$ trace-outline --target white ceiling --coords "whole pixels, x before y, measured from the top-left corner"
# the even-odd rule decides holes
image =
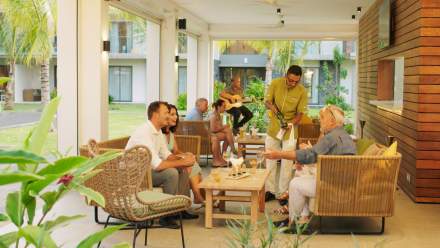
[[[375,0],[173,0],[176,4],[201,18],[210,24],[237,24],[266,25],[275,24],[279,21],[279,17],[275,14],[278,7],[282,9],[286,25],[293,24],[356,24],[357,20],[353,21],[351,18],[352,14],[356,14],[356,7],[361,6],[364,13]],[[274,4],[269,4],[269,2],[274,2]]]
[[[125,6],[137,13],[155,17],[159,20],[171,13],[176,13],[178,17],[186,17],[188,22],[187,26],[190,32],[197,34],[207,33],[212,39],[355,39],[358,34],[358,21],[361,15],[365,13],[376,0],[113,0],[112,2],[117,5]],[[276,12],[276,8],[281,8],[284,16],[285,25],[279,26],[280,19]],[[362,7],[362,11],[359,15],[356,11],[358,6]],[[358,15],[355,20],[350,17],[354,14]]]

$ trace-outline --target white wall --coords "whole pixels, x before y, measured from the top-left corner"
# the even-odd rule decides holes
[[[129,59],[110,59],[109,66],[132,66],[132,102],[139,103],[145,103],[147,98],[148,90],[146,86],[146,59],[135,59],[137,60]]]

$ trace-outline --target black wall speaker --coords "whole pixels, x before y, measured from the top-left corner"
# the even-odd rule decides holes
[[[178,29],[181,30],[186,30],[186,19],[184,18],[182,19],[178,19]]]

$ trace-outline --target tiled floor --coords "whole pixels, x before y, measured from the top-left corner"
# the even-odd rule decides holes
[[[419,247],[440,247],[440,205],[428,204],[415,204],[401,191],[397,191],[395,216],[387,219],[385,234],[381,236],[356,236],[362,247],[373,247],[375,243],[385,239],[386,243],[384,247],[390,248]],[[67,215],[82,214],[87,216],[61,229],[55,231],[54,236],[58,244],[64,247],[75,247],[77,243],[91,233],[103,228],[93,222],[93,213],[92,208],[86,206],[82,197],[74,193],[70,193],[55,207],[54,213]],[[193,248],[212,247],[227,247],[226,238],[229,233],[223,221],[215,221],[215,229],[204,229],[202,210],[199,220],[184,221],[184,228],[187,247]],[[163,248],[180,247],[180,230],[156,229],[149,231],[149,248]],[[305,247],[317,248],[322,247],[355,247],[353,239],[350,235],[322,235],[318,234],[309,241]],[[113,244],[124,242],[131,242],[133,231],[119,231],[104,242],[104,247],[109,247]],[[241,206],[237,204],[231,204],[226,206],[234,211],[241,212]],[[143,247],[144,232],[138,238],[137,247]],[[267,206],[268,211],[277,207],[277,202],[270,202]],[[11,229],[10,224],[0,228],[0,233],[4,233]],[[294,236],[281,234],[281,238],[286,239]],[[336,224],[332,220],[330,224]]]

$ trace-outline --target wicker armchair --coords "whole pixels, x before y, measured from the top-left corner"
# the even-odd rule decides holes
[[[208,160],[208,156],[212,154],[211,141],[211,137],[209,123],[208,121],[188,121],[184,120],[186,121],[180,121],[177,129],[176,134],[180,135],[199,136],[200,136],[201,142],[200,150],[200,154],[205,155]]]
[[[175,141],[176,141],[179,148],[182,152],[189,152],[195,155],[198,162],[200,158],[201,142],[201,138],[200,136],[186,135],[175,135]]]
[[[136,146],[124,152],[124,154],[97,167],[103,170],[99,173],[85,182],[86,186],[102,194],[105,199],[106,204],[103,210],[109,214],[104,229],[109,223],[110,218],[114,218],[126,221],[132,224],[134,230],[133,247],[135,247],[136,239],[142,228],[145,228],[145,246],[147,243],[147,238],[148,228],[154,228],[153,224],[149,225],[149,221],[172,214],[177,214],[188,209],[191,205],[191,199],[185,196],[175,196],[157,192],[151,191],[151,181],[146,185],[149,190],[145,190],[141,183],[147,178],[151,178],[145,175],[151,173],[150,163],[151,161],[151,154],[147,147],[143,146]],[[180,219],[182,242],[183,247],[185,247],[181,217]],[[91,146],[97,142],[91,141]]]
[[[394,156],[342,156],[324,155],[318,156],[316,194],[313,211],[316,216],[365,217],[381,217],[382,221],[381,230],[373,234],[383,234],[385,226],[385,217],[389,217],[393,215],[394,211],[394,199],[401,159],[401,153]]]

